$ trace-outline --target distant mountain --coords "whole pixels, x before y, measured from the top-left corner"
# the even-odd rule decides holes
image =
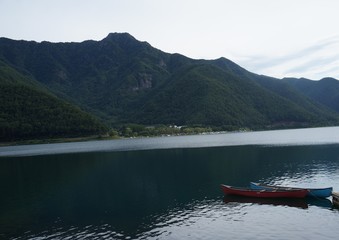
[[[127,123],[135,123],[148,125],[159,124],[194,125],[217,126],[227,130],[245,127],[253,129],[318,126],[338,124],[339,112],[319,98],[313,97],[285,79],[281,80],[251,73],[229,60],[224,58],[213,60],[194,60],[179,54],[169,54],[154,48],[146,42],[140,42],[127,33],[112,33],[100,41],[86,41],[79,43],[61,43],[17,41],[0,37],[0,60],[8,67],[25,76],[22,80],[27,86],[37,86],[41,89],[94,115],[110,126],[116,126]],[[329,95],[335,98],[335,91]]]
[[[333,78],[324,78],[318,81],[314,81],[303,78],[299,79],[293,78],[286,78],[282,81],[286,82],[313,100],[320,103],[337,112],[339,112],[339,81]]]

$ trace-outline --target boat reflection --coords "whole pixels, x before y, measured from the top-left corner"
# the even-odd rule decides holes
[[[230,195],[225,195],[223,199],[224,203],[231,203],[235,202],[240,203],[250,203],[262,205],[285,206],[306,209],[308,208],[308,205],[306,199],[278,198],[259,198],[245,197]]]
[[[310,197],[306,198],[306,201],[309,206],[315,206],[328,209],[332,209],[332,204],[331,200],[330,200],[326,198],[319,198]]]
[[[327,209],[333,209],[333,206],[332,201],[326,198],[314,198],[308,197],[303,199],[285,198],[256,198],[246,197],[231,195],[225,195],[223,199],[224,203],[235,203],[233,202],[242,203],[250,203],[262,205],[286,206],[291,207],[295,207],[299,208],[306,209],[310,206],[314,206]]]

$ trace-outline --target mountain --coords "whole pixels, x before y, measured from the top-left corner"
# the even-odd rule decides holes
[[[54,96],[46,89],[28,76],[25,76],[0,61],[0,140],[7,141],[22,139],[45,138],[59,137],[82,136],[107,132],[107,128],[96,119],[89,114],[70,104]]]
[[[303,78],[299,79],[293,78],[286,78],[282,81],[286,82],[313,100],[320,103],[337,112],[339,112],[339,81],[333,78],[324,78],[318,81],[314,81]]]
[[[179,54],[168,54],[152,47],[149,43],[139,41],[127,33],[112,33],[99,42],[90,40],[78,43],[58,43],[26,41],[18,41],[0,37],[0,61],[15,72],[24,76],[20,82],[28,87],[38,87],[42,92],[95,116],[109,126],[117,126],[128,123],[134,123],[147,125],[164,124],[217,126],[223,129],[235,129],[243,127],[254,129],[265,129],[270,128],[320,126],[338,124],[338,111],[331,108],[322,101],[305,93],[299,88],[287,81],[251,73],[228,59],[222,58],[214,60],[194,60]]]

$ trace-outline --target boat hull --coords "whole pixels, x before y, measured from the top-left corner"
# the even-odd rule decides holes
[[[332,193],[332,201],[334,206],[339,207],[339,193]]]
[[[331,187],[327,187],[329,188],[304,188],[310,192],[306,195],[310,197],[326,198],[331,196],[333,188]],[[250,188],[256,190],[268,189],[285,190],[303,189],[303,188],[289,187],[277,186],[260,184],[258,183],[251,182],[250,184]]]
[[[296,190],[274,190],[268,189],[256,190],[244,188],[230,187],[232,186],[224,185],[222,183],[221,188],[225,195],[234,195],[247,197],[266,198],[303,198],[307,195],[308,191],[304,189]]]

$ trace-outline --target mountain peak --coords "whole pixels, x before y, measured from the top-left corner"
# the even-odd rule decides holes
[[[103,40],[122,40],[129,41],[134,40],[132,41],[137,41],[133,36],[126,32],[122,33],[118,33],[117,32],[113,33],[109,33]]]
[[[116,44],[121,47],[127,50],[134,50],[137,48],[148,46],[150,46],[151,45],[146,42],[143,42],[138,40],[128,33],[109,33],[106,38],[105,38],[100,42],[103,42],[105,44]]]
[[[334,78],[328,77],[324,78],[323,78],[319,81],[333,82],[338,82],[338,80]]]

